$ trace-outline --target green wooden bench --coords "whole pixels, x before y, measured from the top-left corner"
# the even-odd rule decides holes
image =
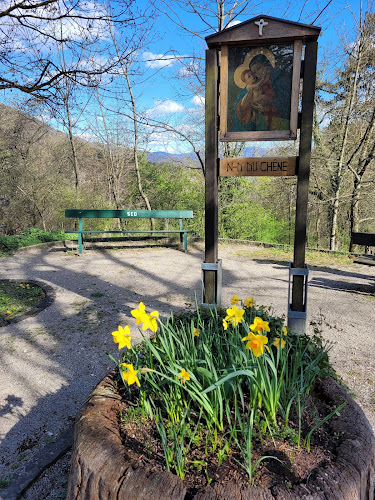
[[[375,246],[375,234],[370,233],[366,233],[352,232],[352,243],[358,245],[365,246],[365,253],[368,253],[368,248],[371,246]]]
[[[356,256],[354,262],[362,264],[370,265],[375,266],[375,256],[370,253],[370,247],[375,247],[375,234],[371,233],[366,233],[352,232],[351,236],[351,240],[352,244],[363,246],[365,247],[365,255]]]
[[[183,210],[184,211],[174,210],[107,210],[85,209],[65,209],[65,218],[78,218],[79,226],[78,230],[68,230],[64,233],[78,233],[78,242],[79,254],[83,253],[82,252],[85,234],[102,234],[106,233],[133,234],[141,234],[145,233],[155,236],[166,234],[180,233],[181,248],[187,252],[187,237],[189,233],[196,233],[196,230],[188,230],[183,228],[183,219],[193,218],[193,211]],[[83,219],[92,219],[90,218],[121,219],[138,219],[142,218],[169,219],[179,219],[179,229],[143,230],[145,229],[133,230],[83,230]]]

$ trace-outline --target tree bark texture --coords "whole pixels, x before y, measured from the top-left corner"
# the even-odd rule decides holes
[[[116,377],[113,371],[102,380],[87,400],[76,421],[71,468],[68,487],[67,500],[170,500],[184,500],[187,492],[182,481],[170,472],[153,472],[149,466],[139,466],[128,459],[126,450],[121,441],[118,423],[118,415],[122,405],[117,389]],[[192,500],[266,500],[270,499],[287,500],[374,500],[375,472],[375,438],[370,425],[361,409],[337,382],[330,378],[323,380],[318,388],[323,400],[340,404],[344,399],[348,402],[339,415],[330,420],[331,431],[344,436],[338,447],[337,460],[316,469],[306,482],[291,487],[279,486],[270,491],[257,487],[248,486],[242,489],[235,484],[207,486],[196,493]]]
[[[121,406],[121,398],[118,393],[114,373],[103,378],[86,402],[76,422],[71,469],[68,484],[67,500],[136,500],[164,500],[168,499],[184,500],[186,491],[180,479],[169,472],[158,473],[144,467],[140,468],[128,460],[126,450],[122,444],[117,420]]]
[[[334,183],[334,192],[332,208],[332,218],[330,240],[330,250],[333,251],[337,249],[337,237],[338,215],[340,203],[340,191],[345,169],[344,160],[347,149],[350,120],[354,106],[357,89],[358,79],[363,52],[363,42],[361,37],[358,49],[355,69],[349,96],[348,97],[348,101],[346,115],[342,132],[342,141],[338,161],[336,174],[333,181]]]

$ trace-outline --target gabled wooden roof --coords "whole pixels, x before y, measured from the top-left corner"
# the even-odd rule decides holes
[[[277,41],[289,41],[297,39],[301,39],[305,41],[317,40],[322,28],[312,25],[308,25],[264,15],[258,15],[258,16],[212,35],[206,37],[206,41],[209,48],[219,47],[222,45],[239,45],[245,42],[251,42],[251,44],[258,44],[271,43]]]

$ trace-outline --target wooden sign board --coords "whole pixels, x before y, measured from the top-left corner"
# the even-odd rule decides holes
[[[302,45],[317,40],[321,28],[311,25],[307,25],[263,15],[259,15],[245,22],[206,37],[209,49],[220,49],[220,141],[233,141],[237,142],[275,140],[295,140],[297,136],[302,49]]]
[[[220,176],[292,176],[296,175],[297,157],[260,157],[256,158],[220,158],[220,168],[219,172]]]

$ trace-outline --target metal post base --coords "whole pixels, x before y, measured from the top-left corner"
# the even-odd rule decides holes
[[[302,318],[291,318],[288,313],[288,319],[287,324],[288,328],[301,335],[304,335],[306,332],[306,317]]]
[[[210,263],[202,262],[202,301],[201,306],[205,307],[215,308],[213,307],[221,308],[221,303],[222,281],[222,260],[220,259],[215,263]],[[205,293],[204,292],[204,282],[205,284],[204,275],[205,271],[215,271],[215,304],[209,304],[204,302]]]
[[[302,335],[306,333],[307,302],[308,294],[308,277],[309,271],[307,266],[304,268],[293,268],[291,262],[289,268],[289,275],[288,298],[288,309],[287,326],[292,330]],[[304,276],[304,298],[303,311],[295,311],[291,310],[291,296],[292,280],[294,275]]]

